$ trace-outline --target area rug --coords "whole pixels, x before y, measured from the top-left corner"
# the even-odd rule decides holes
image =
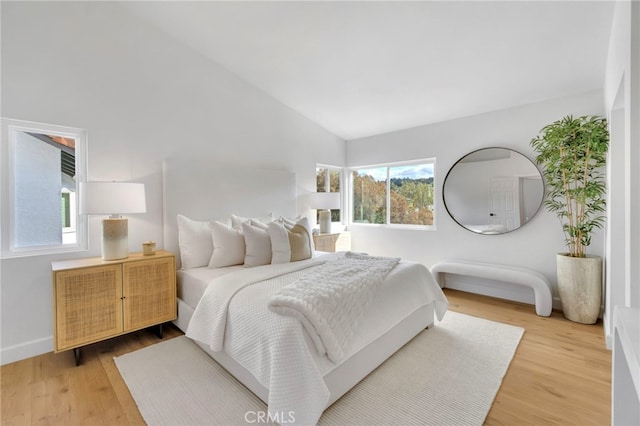
[[[443,321],[422,332],[324,412],[319,425],[480,425],[484,421],[524,332],[521,328],[448,311]],[[243,425],[261,423],[259,416],[267,410],[265,404],[230,375],[188,338],[180,336],[116,358],[115,362],[147,425]]]

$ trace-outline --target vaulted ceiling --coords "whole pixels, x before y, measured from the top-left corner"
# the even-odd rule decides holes
[[[293,109],[337,135],[348,140],[602,88],[614,3],[610,1],[533,1],[315,2],[123,2],[122,5]]]

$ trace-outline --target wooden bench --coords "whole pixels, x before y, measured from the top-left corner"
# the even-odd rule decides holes
[[[459,260],[444,260],[432,266],[430,270],[434,277],[439,283],[440,287],[444,287],[444,279],[437,274],[449,273],[463,275],[472,276],[526,286],[534,289],[535,301],[535,307],[537,315],[542,316],[550,316],[552,309],[552,301],[551,284],[545,276],[535,271],[525,268],[494,264]]]

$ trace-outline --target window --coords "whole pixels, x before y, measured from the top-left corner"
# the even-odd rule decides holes
[[[351,173],[352,197],[352,206],[351,223],[372,224],[434,226],[434,169],[435,161],[431,159],[407,163],[398,163],[353,169]]]
[[[3,208],[2,227],[10,231],[2,234],[2,256],[6,257],[53,253],[77,250],[86,248],[86,219],[78,215],[76,184],[84,178],[86,145],[86,131],[78,129],[6,119],[2,119],[3,153],[7,154],[3,163],[3,169],[9,173],[3,176],[3,204],[8,207]]]
[[[316,192],[335,192],[340,193],[341,191],[342,169],[337,167],[318,165],[316,168]],[[341,222],[341,209],[333,209],[331,212],[331,222]],[[316,220],[319,224],[319,219],[317,216]]]

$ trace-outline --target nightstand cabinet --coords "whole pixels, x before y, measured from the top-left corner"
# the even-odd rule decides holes
[[[58,352],[71,349],[144,328],[174,320],[177,316],[175,258],[173,254],[165,251],[158,251],[154,255],[144,256],[140,253],[131,253],[128,258],[114,261],[104,261],[98,257],[56,262],[52,262],[54,305],[54,351]]]
[[[345,231],[339,233],[313,234],[315,249],[319,251],[330,252],[347,251],[351,250],[351,236],[350,232]]]

